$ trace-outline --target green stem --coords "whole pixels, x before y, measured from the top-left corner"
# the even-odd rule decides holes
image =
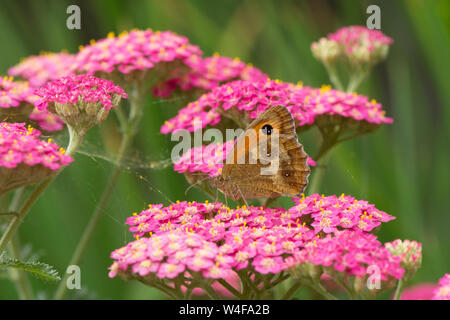
[[[69,265],[78,265],[82,258],[97,225],[110,200],[116,185],[120,177],[122,170],[121,164],[124,156],[128,148],[131,144],[136,133],[142,114],[140,102],[141,97],[135,92],[130,97],[130,103],[131,107],[128,122],[125,129],[120,147],[117,156],[115,169],[111,175],[98,203],[79,241],[70,261]],[[59,300],[64,298],[67,289],[66,282],[69,275],[66,273],[60,282],[55,294],[54,299]]]
[[[20,299],[25,300],[30,300],[34,299],[31,284],[27,275],[25,271],[19,269],[15,270],[14,269],[10,271],[14,274],[12,278],[15,283],[16,288]],[[12,238],[9,244],[9,250],[11,253],[12,257],[18,260],[22,260],[20,245],[18,234],[15,234]],[[18,209],[20,201],[23,195],[24,187],[21,187],[15,191],[8,210],[11,211],[15,211]]]
[[[209,298],[213,300],[220,300],[220,298],[219,296],[210,285],[202,282],[200,284],[199,282],[199,287],[204,290],[204,291]]]
[[[316,284],[310,284],[309,286],[314,290],[320,294],[328,300],[338,300],[335,296],[330,293],[319,283],[314,283]]]
[[[327,63],[324,64],[331,82],[333,85],[333,87],[341,91],[345,90],[344,89],[344,86],[343,86],[341,81],[335,68],[335,67]]]
[[[217,281],[238,299],[242,299],[242,294],[225,280],[219,278]]]
[[[398,282],[397,287],[395,291],[394,298],[392,299],[396,300],[400,300],[405,284],[405,282],[401,278]]]
[[[33,300],[34,298],[33,291],[27,273],[23,270],[18,269],[13,271],[16,276],[15,281],[15,285],[20,299],[25,300]],[[21,252],[20,247],[20,242],[17,233],[12,238],[8,246],[11,253],[14,258],[20,261],[22,260]]]
[[[0,253],[4,251],[7,245],[15,233],[25,217],[34,204],[48,186],[62,171],[66,167],[61,167],[58,171],[47,178],[37,185],[24,204],[18,213],[13,218],[10,222],[0,241]],[[70,140],[66,153],[71,156],[76,150],[82,142],[83,136],[78,135],[69,125]]]
[[[25,203],[20,210],[17,215],[13,217],[8,226],[6,230],[3,234],[0,240],[0,253],[4,251],[7,245],[11,240],[18,228],[29,211],[34,204],[49,184],[56,178],[57,174],[55,174],[47,178],[36,187],[30,195]]]
[[[285,294],[281,299],[282,300],[288,300],[296,293],[298,289],[301,285],[302,284],[298,281],[296,281],[288,290]]]
[[[311,195],[319,192],[319,187],[325,172],[329,157],[330,153],[329,153],[332,148],[337,144],[342,128],[340,125],[337,131],[336,129],[333,133],[326,133],[322,132],[323,140],[320,148],[317,154],[314,158],[316,162],[316,166],[314,170],[314,174],[309,185],[308,192]]]
[[[368,75],[371,68],[369,65],[365,70],[360,70],[352,75],[347,86],[346,92],[354,92],[364,80]]]
[[[320,192],[319,188],[323,178],[325,172],[329,157],[329,153],[325,154],[322,158],[317,161],[316,166],[314,170],[314,174],[309,185],[308,192],[310,195]]]

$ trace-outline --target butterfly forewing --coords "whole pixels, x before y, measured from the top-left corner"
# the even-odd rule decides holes
[[[241,197],[248,198],[267,198],[282,195],[299,195],[307,185],[310,171],[306,162],[307,156],[303,149],[303,145],[299,145],[295,129],[294,121],[289,111],[284,106],[276,106],[267,110],[251,123],[244,133],[238,138],[233,148],[228,155],[222,173],[223,186],[220,190],[229,198],[236,200]]]

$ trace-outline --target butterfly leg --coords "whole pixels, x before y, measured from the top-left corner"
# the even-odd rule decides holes
[[[243,194],[241,190],[239,189],[238,189],[244,202],[247,208],[248,207],[249,207],[248,203]]]

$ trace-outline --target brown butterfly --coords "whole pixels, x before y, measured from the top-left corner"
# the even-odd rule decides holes
[[[216,188],[231,200],[258,198],[270,198],[285,195],[300,195],[307,185],[310,171],[307,161],[307,156],[298,140],[292,115],[285,106],[274,106],[264,112],[250,124],[243,134],[239,136],[232,149],[228,154],[221,174],[210,181],[211,186]]]

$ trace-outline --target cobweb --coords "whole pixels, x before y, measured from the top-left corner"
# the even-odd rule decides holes
[[[186,184],[182,187],[186,189],[190,186],[183,176],[173,171],[173,163],[170,157],[173,143],[170,139],[170,135],[164,135],[160,133],[160,128],[165,120],[173,116],[190,101],[188,96],[178,96],[174,98],[154,98],[147,100],[144,106],[144,121],[146,112],[155,112],[162,121],[156,125],[154,120],[152,125],[141,122],[140,127],[136,135],[134,147],[130,147],[123,157],[121,162],[117,164],[117,154],[111,153],[107,151],[100,133],[101,129],[97,127],[92,128],[88,133],[81,147],[77,150],[76,161],[82,160],[81,166],[93,166],[100,171],[97,176],[102,176],[101,181],[91,181],[89,176],[85,181],[74,181],[78,178],[68,174],[77,186],[87,191],[83,193],[88,196],[88,200],[93,211],[100,198],[102,192],[108,181],[110,175],[116,166],[120,166],[122,170],[121,177],[115,188],[109,204],[103,214],[123,229],[124,244],[129,237],[128,227],[125,223],[126,218],[145,209],[152,203],[162,203],[166,206],[178,200],[172,198],[173,192],[167,192],[162,185],[166,186],[172,182],[167,179],[175,179],[179,191],[181,181]],[[145,129],[168,143],[160,143],[160,148],[157,150],[146,147],[139,138]],[[107,130],[112,129],[116,131],[113,137],[119,139],[114,143],[120,143],[121,136],[119,126],[115,115],[112,111],[105,122],[101,124]],[[66,132],[51,137],[57,144],[65,147],[69,139]],[[136,204],[137,195],[141,200],[141,207],[137,208],[129,203]],[[130,188],[130,193],[123,195],[124,188]],[[121,186],[123,180],[127,180],[125,186]],[[131,201],[122,202],[124,198]],[[51,136],[43,136],[44,140]],[[122,192],[120,196],[116,196],[118,192]],[[138,185],[131,188],[130,184]],[[82,156],[88,158],[83,160]],[[70,166],[66,170],[71,170]]]

